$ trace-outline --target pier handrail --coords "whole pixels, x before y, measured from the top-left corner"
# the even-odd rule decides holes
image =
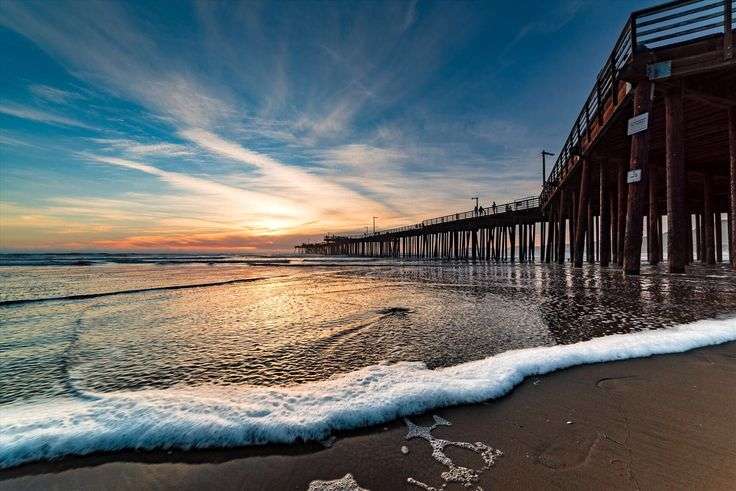
[[[507,213],[535,208],[539,206],[539,196],[528,196],[505,203],[493,205],[493,203],[489,203],[487,207],[481,206],[482,212],[474,210],[466,211],[423,220],[422,222],[409,225],[371,232],[358,234],[338,235],[326,234],[325,241],[344,239],[359,239],[382,236],[414,230],[442,223],[448,223],[456,221],[489,216],[500,215]]]
[[[603,126],[606,101],[611,97],[614,109],[618,103],[620,95],[619,84],[623,70],[627,65],[636,62],[639,54],[648,50],[670,46],[726,33],[733,30],[736,23],[736,17],[725,14],[736,9],[736,0],[676,0],[633,12],[626,23],[597,77],[593,87],[576,119],[568,136],[552,168],[543,185],[541,196],[543,204],[564,176],[568,164],[574,156],[581,156],[583,140],[590,142],[593,125]],[[730,16],[732,26],[725,26]],[[628,90],[628,86],[624,91],[624,96]]]

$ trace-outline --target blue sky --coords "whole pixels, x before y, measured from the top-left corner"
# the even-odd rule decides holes
[[[540,181],[539,150],[558,151],[630,11],[654,4],[650,1],[384,2],[19,2],[4,0],[0,5],[0,61],[5,68],[0,87],[0,217],[2,250],[239,250],[249,252],[290,249],[294,243],[330,232],[362,231],[376,215],[380,229],[472,207],[471,196],[497,202],[538,193]]]

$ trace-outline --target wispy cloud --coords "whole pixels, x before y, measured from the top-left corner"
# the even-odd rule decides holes
[[[416,11],[418,0],[411,0],[407,5],[406,11],[404,17],[404,21],[401,30],[405,31],[411,27],[414,23],[416,21],[417,11]]]
[[[31,146],[30,143],[17,138],[15,138],[1,134],[0,135],[0,144],[4,145],[13,146]]]
[[[39,110],[25,106],[14,104],[0,104],[0,113],[32,121],[55,125],[69,126],[93,130],[94,128],[86,124],[75,119],[44,111]]]
[[[286,196],[291,200],[299,202],[308,207],[332,214],[331,222],[344,220],[361,211],[362,213],[384,209],[384,204],[367,198],[331,180],[285,164],[267,155],[249,149],[239,144],[202,129],[190,129],[179,132],[181,136],[193,142],[203,149],[216,155],[252,166],[258,172],[259,180],[249,179],[251,185],[277,195]],[[341,202],[339,206],[335,206],[337,201]]]
[[[319,179],[297,170],[263,167],[270,173],[263,179],[249,177],[229,180],[238,186],[225,184],[211,179],[165,170],[143,162],[109,156],[84,154],[83,158],[93,163],[104,164],[140,172],[154,176],[175,190],[181,191],[187,196],[198,196],[212,207],[223,222],[233,224],[253,232],[265,233],[299,231],[305,233],[317,227],[322,231],[325,227],[340,229],[355,220],[357,214],[384,208],[351,192],[348,188],[336,185],[312,186],[309,181]]]
[[[274,173],[287,172],[287,169],[277,161],[269,156],[246,148],[234,142],[226,140],[219,136],[206,130],[200,129],[188,129],[180,132],[180,135],[198,145],[204,149],[221,156],[247,164],[264,171]]]
[[[522,26],[518,31],[516,35],[509,43],[502,52],[500,58],[506,56],[510,50],[516,46],[527,37],[534,34],[548,34],[553,33],[561,29],[575,18],[584,7],[589,4],[589,0],[566,0],[562,6],[557,5],[547,10],[541,11],[540,14],[543,18],[529,22]]]
[[[33,84],[29,86],[29,91],[35,96],[45,100],[59,104],[65,104],[77,100],[84,99],[84,96],[76,92],[67,91],[46,85],[38,84]]]
[[[95,155],[82,155],[90,161],[138,171],[155,176],[164,182],[176,188],[213,199],[223,201],[230,206],[235,205],[246,217],[261,214],[265,216],[281,216],[296,218],[298,211],[293,205],[279,198],[230,186],[213,181],[177,172],[166,171],[154,166],[139,162],[121,158]]]
[[[178,69],[160,53],[154,40],[147,36],[124,9],[124,5],[111,2],[57,3],[3,2],[0,24],[21,33],[64,61],[82,79],[99,83],[109,91],[128,95],[163,114],[192,125],[210,125],[233,111],[228,106],[182,67]]]
[[[322,162],[338,170],[338,172],[343,172],[347,171],[354,172],[382,169],[389,167],[396,169],[409,158],[406,149],[398,148],[390,148],[378,147],[362,143],[354,143],[325,149],[317,152]]]
[[[118,151],[130,155],[139,157],[144,156],[155,156],[178,157],[190,156],[194,154],[192,150],[184,145],[172,143],[143,143],[138,141],[127,139],[117,139],[93,138],[92,141],[101,145],[106,149]]]

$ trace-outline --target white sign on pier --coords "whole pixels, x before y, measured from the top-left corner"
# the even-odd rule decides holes
[[[632,170],[628,171],[627,176],[627,183],[629,184],[639,182],[641,181],[641,169],[635,169],[637,170]]]
[[[632,135],[648,129],[648,124],[649,112],[637,116],[631,117],[628,121],[627,135],[631,136]]]

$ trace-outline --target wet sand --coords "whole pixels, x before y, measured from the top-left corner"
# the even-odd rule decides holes
[[[430,425],[435,414],[453,424],[432,429],[431,437],[472,444],[479,441],[504,453],[487,469],[480,453],[450,445],[442,449],[453,465],[466,467],[478,473],[477,484],[486,489],[735,489],[736,480],[736,342],[686,353],[575,367],[525,381],[504,398],[482,404],[437,410],[411,420],[418,425]],[[433,458],[429,442],[419,437],[406,441],[407,427],[403,420],[388,425],[339,434],[334,442],[238,449],[108,454],[66,459],[57,462],[31,464],[0,472],[0,489],[291,489],[306,490],[312,480],[336,480],[350,473],[361,487],[369,489],[421,489],[407,483],[407,477],[438,488],[445,482],[440,475],[452,468]],[[446,489],[462,489],[456,483]]]

